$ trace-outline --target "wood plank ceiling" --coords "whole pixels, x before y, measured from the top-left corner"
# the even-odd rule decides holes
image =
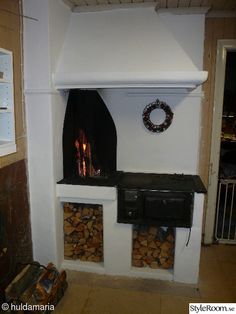
[[[207,7],[215,11],[236,11],[236,0],[63,0],[66,4],[70,6],[74,10],[81,8],[79,7],[98,6],[120,5],[127,4],[146,4],[150,3],[156,4],[157,9],[162,8],[177,8],[200,7]]]

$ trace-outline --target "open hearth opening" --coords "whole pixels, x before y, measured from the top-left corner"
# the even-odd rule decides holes
[[[72,179],[77,178],[106,177],[115,172],[116,170],[116,154],[117,138],[115,125],[111,116],[105,104],[97,91],[89,90],[91,91],[74,89],[70,91],[65,116],[63,134],[63,155],[64,179]]]

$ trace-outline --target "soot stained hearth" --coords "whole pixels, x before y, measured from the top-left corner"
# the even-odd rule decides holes
[[[85,90],[71,90],[69,95],[65,117],[63,133],[63,153],[64,183],[78,184],[85,179],[91,181],[95,179],[103,182],[109,179],[112,174],[116,172],[116,156],[117,138],[115,125],[111,116],[105,104],[97,91]]]

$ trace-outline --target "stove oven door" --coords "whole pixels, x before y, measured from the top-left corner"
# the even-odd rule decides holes
[[[155,224],[160,226],[183,227],[192,227],[193,199],[193,193],[180,192],[166,191],[142,191],[142,200],[143,202],[142,207],[143,215],[143,220],[148,224]]]

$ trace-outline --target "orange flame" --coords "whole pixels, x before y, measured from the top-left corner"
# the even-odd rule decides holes
[[[75,142],[75,146],[77,149],[78,150],[80,146],[79,141],[77,139]]]

